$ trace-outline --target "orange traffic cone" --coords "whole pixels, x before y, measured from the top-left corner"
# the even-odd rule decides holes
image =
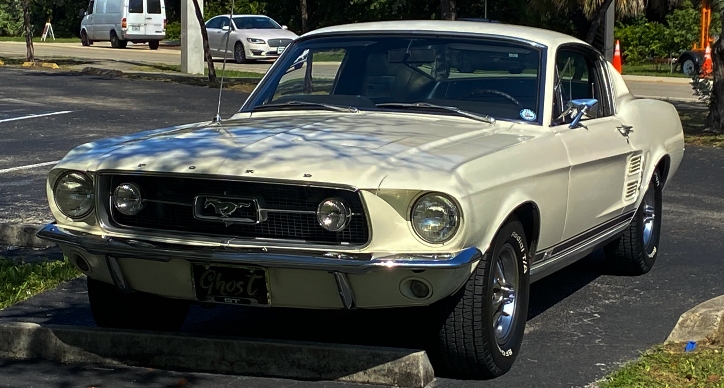
[[[713,67],[711,55],[711,49],[709,45],[707,45],[705,52],[704,58],[704,62],[701,68],[700,74],[705,77],[710,76],[713,70]]]
[[[613,61],[613,65],[616,70],[620,73],[622,72],[622,65],[620,47],[619,40],[616,40],[615,48],[614,52]]]

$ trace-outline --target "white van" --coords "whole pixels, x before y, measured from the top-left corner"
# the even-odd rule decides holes
[[[80,33],[83,46],[89,46],[95,41],[110,41],[113,48],[125,48],[128,42],[139,43],[148,42],[150,49],[154,50],[158,49],[160,40],[165,38],[166,25],[165,0],[90,0],[81,23]]]

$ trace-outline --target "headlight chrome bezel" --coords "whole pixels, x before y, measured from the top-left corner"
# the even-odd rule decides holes
[[[410,202],[409,215],[409,220],[412,230],[419,239],[428,244],[438,245],[443,244],[448,242],[457,236],[462,223],[462,211],[458,202],[452,196],[439,192],[424,192],[417,196],[414,200]],[[444,237],[436,239],[431,238],[422,231],[416,219],[416,214],[419,205],[421,205],[422,201],[431,199],[436,197],[442,200],[438,200],[441,205],[447,206],[450,211],[454,224],[446,226],[448,229]]]
[[[92,214],[95,209],[95,187],[94,180],[87,174],[81,171],[75,170],[68,170],[59,175],[55,181],[53,187],[53,198],[56,208],[65,216],[73,220],[82,220]],[[77,214],[72,214],[71,210],[63,208],[57,199],[59,199],[58,190],[63,180],[71,175],[75,175],[79,177],[78,181],[89,185],[89,197],[90,203],[87,209],[81,213]]]

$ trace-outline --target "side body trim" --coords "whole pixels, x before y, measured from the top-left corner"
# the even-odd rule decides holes
[[[539,280],[569,265],[593,252],[596,249],[618,237],[629,225],[636,211],[632,210],[603,223],[569,239],[551,247],[536,252],[531,269],[530,276],[531,282]]]

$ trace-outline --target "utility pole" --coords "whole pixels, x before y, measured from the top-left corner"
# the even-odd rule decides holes
[[[192,0],[181,0],[181,72],[189,74],[204,74],[204,54],[201,27],[197,19],[194,5]],[[199,6],[203,13],[203,0],[198,0]]]

